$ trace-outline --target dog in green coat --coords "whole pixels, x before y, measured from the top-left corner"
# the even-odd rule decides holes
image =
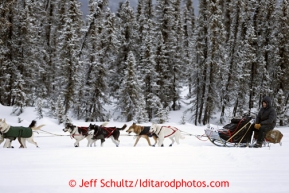
[[[11,147],[11,142],[17,138],[21,146],[19,147],[22,148],[27,148],[26,143],[26,141],[35,145],[38,147],[37,143],[33,140],[33,132],[34,130],[38,130],[45,125],[36,126],[36,121],[33,120],[29,126],[30,127],[15,126],[11,126],[8,124],[7,124],[5,120],[0,119],[0,131],[2,136],[0,136],[0,145],[4,140],[5,137],[7,139],[4,145],[4,148],[8,148]]]

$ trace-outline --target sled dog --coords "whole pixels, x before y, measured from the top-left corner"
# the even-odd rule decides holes
[[[93,132],[92,135],[92,137],[90,139],[90,143],[94,142],[99,139],[101,140],[101,146],[103,146],[104,141],[105,143],[105,138],[110,138],[114,144],[118,147],[120,142],[119,139],[120,134],[120,130],[124,130],[125,129],[127,125],[125,123],[122,128],[112,127],[106,127],[102,125],[100,125],[90,124],[88,128],[89,132]]]
[[[137,135],[136,140],[134,146],[134,148],[137,144],[140,138],[145,138],[147,141],[149,146],[155,146],[157,142],[157,138],[156,134],[150,132],[150,128],[152,127],[148,126],[142,126],[138,125],[135,123],[134,123],[128,128],[129,129],[125,131],[130,134],[131,133],[133,132],[134,133]],[[154,145],[151,145],[149,137],[153,137],[154,141],[155,141]]]
[[[2,133],[2,137],[0,137],[0,144],[3,142],[4,138],[8,138],[7,139],[4,145],[5,148],[9,148],[13,146],[11,146],[12,140],[15,140],[17,137],[21,146],[19,147],[22,148],[27,148],[26,143],[26,141],[33,144],[37,147],[38,147],[38,145],[34,140],[33,131],[38,130],[45,125],[36,126],[36,122],[34,119],[29,126],[30,127],[14,126],[10,126],[10,125],[6,123],[5,118],[4,120],[0,119],[0,132]]]
[[[162,146],[163,142],[165,138],[170,138],[172,142],[169,146],[172,146],[176,140],[178,145],[179,143],[179,139],[184,139],[185,137],[181,135],[180,131],[176,127],[168,126],[161,126],[156,124],[152,124],[150,131],[151,132],[155,133],[158,137],[158,146]]]

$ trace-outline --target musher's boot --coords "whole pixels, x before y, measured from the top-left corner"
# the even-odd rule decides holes
[[[261,148],[262,147],[262,143],[261,142],[258,142],[252,147],[257,148]]]

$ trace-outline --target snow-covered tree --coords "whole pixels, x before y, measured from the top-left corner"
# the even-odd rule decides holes
[[[106,112],[104,105],[109,104],[109,94],[108,85],[109,75],[108,70],[110,65],[112,65],[115,56],[113,56],[117,49],[117,44],[114,27],[114,15],[109,11],[107,1],[99,1],[91,0],[89,4],[90,14],[88,17],[88,25],[85,33],[82,51],[81,50],[82,66],[83,69],[81,86],[79,90],[77,102],[75,105],[75,112],[78,118],[85,118],[86,121],[105,121],[106,117]]]
[[[138,25],[136,21],[136,17],[133,9],[130,5],[129,1],[127,0],[126,1],[120,4],[120,7],[116,15],[119,19],[119,23],[118,24],[119,28],[118,37],[117,36],[119,43],[119,48],[116,54],[117,57],[116,57],[115,61],[111,67],[110,70],[112,72],[110,80],[111,95],[114,96],[115,92],[116,94],[120,88],[120,84],[122,84],[123,78],[124,73],[127,71],[126,66],[127,68],[126,61],[127,61],[129,52],[133,51],[137,62],[138,60],[138,46],[136,42],[138,42],[139,35],[138,32]]]
[[[138,121],[146,122],[148,121],[148,117],[147,115],[145,102],[141,87],[137,76],[135,67],[136,63],[135,58],[132,51],[130,51],[126,63],[127,67],[127,71],[125,72],[123,81],[120,86],[119,92],[117,93],[118,95],[118,100],[116,103],[116,108],[120,113],[120,118],[125,120],[126,121],[131,121],[136,119]]]
[[[289,65],[288,67],[289,59],[288,55],[289,51],[289,4],[288,0],[283,0],[280,6],[275,15],[274,29],[272,33],[272,43],[269,48],[271,52],[271,57],[273,57],[272,64],[273,69],[272,78],[272,86],[275,92],[274,95],[276,99],[275,104],[277,108],[277,112],[278,118],[280,122],[280,125],[284,125],[288,123],[289,99],[289,87],[287,83],[289,80]]]
[[[208,29],[207,24],[208,17],[207,0],[201,0],[199,3],[199,15],[196,24],[196,28],[194,34],[193,40],[195,49],[194,57],[195,61],[192,62],[193,67],[192,73],[190,77],[192,85],[192,92],[188,93],[187,99],[191,99],[188,104],[190,106],[186,112],[191,114],[190,121],[194,121],[195,125],[202,124],[202,120],[204,108],[205,98],[206,80],[206,73],[207,69],[206,64],[207,53],[208,55],[207,48],[208,40],[207,34]]]
[[[15,6],[16,2],[12,0],[11,0],[0,3],[0,12],[0,63],[0,103],[4,105],[11,105],[11,88],[12,84],[11,77],[12,73],[17,69],[13,69],[12,62],[12,46],[11,44],[13,39],[12,35],[13,29],[13,24],[14,20],[12,20],[13,7]]]
[[[64,97],[65,115],[71,107],[79,85],[79,57],[81,30],[83,22],[82,18],[82,14],[80,11],[80,3],[76,0],[70,0],[65,2],[64,6],[65,4],[64,10],[65,9],[63,16],[64,25],[59,37],[57,49],[58,76],[56,79],[56,83],[59,91],[63,92]]]
[[[57,117],[55,117],[58,121],[59,124],[61,124],[65,122],[66,113],[65,113],[64,98],[63,100],[62,96],[59,95],[56,102],[55,102],[53,106],[55,107],[55,110],[54,115]]]
[[[183,36],[183,31],[180,13],[180,0],[173,1],[169,0],[163,0],[165,1],[158,0],[156,3],[156,17],[158,26],[157,30],[161,32],[161,36],[156,36],[162,39],[157,40],[162,42],[163,45],[160,53],[157,48],[157,54],[162,53],[165,60],[162,60],[162,64],[157,62],[158,68],[157,70],[159,74],[159,83],[160,89],[159,96],[165,108],[168,106],[174,110],[179,108],[178,102],[180,99],[179,84],[180,86],[180,76],[182,71],[183,63],[181,59],[182,52]]]
[[[36,111],[38,117],[36,118],[41,119],[44,117],[43,112],[43,101],[40,99],[39,98],[36,102],[35,112]]]
[[[185,79],[186,85],[187,83],[189,90],[189,92],[191,95],[193,82],[191,75],[194,71],[195,70],[193,65],[195,53],[194,46],[193,41],[194,43],[194,36],[193,36],[195,28],[195,22],[196,24],[193,4],[191,0],[186,0],[184,3],[182,19],[184,35],[183,38],[183,59],[184,67],[182,71],[183,71],[184,77],[188,77],[183,79]]]
[[[207,78],[206,81],[207,87],[205,97],[206,102],[205,103],[205,108],[203,120],[203,124],[209,123],[213,116],[214,110],[218,109],[219,105],[219,101],[221,101],[221,105],[225,101],[224,97],[226,94],[225,86],[226,84],[228,74],[227,70],[227,66],[225,62],[226,53],[227,53],[225,45],[226,39],[226,34],[224,26],[222,22],[222,12],[219,0],[213,0],[209,3],[208,7],[210,14],[208,25],[208,55],[206,59],[207,72],[206,74]],[[220,120],[222,122],[224,118],[221,115]]]

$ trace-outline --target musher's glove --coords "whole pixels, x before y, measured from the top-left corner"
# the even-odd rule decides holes
[[[259,130],[261,126],[261,124],[255,124],[254,127],[255,129]]]

